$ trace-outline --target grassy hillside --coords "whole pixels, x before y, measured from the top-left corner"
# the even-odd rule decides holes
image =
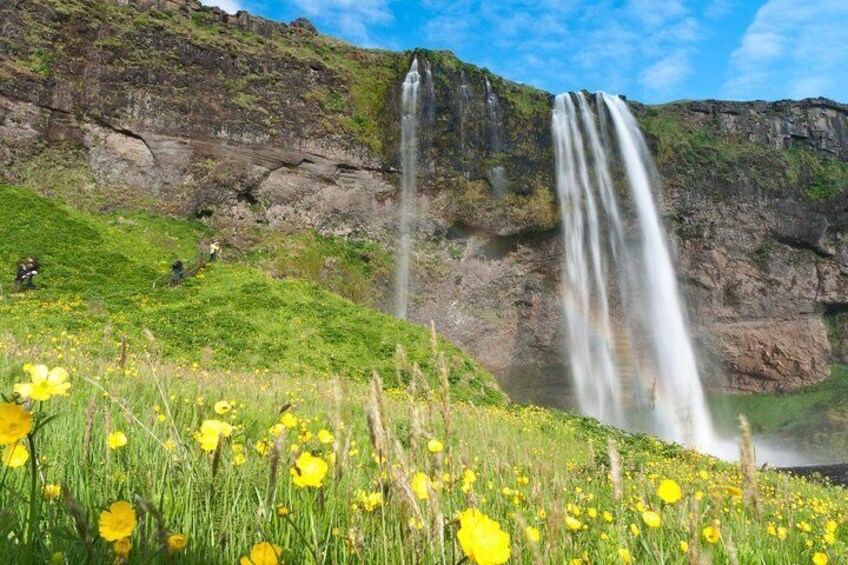
[[[837,563],[848,558],[847,491],[723,463],[647,437],[627,435],[585,419],[545,410],[504,405],[489,376],[447,343],[432,348],[428,331],[373,312],[298,279],[276,280],[256,268],[307,275],[324,248],[355,263],[332,242],[308,238],[274,243],[288,250],[289,261],[270,265],[261,257],[211,266],[175,289],[159,285],[174,257],[192,257],[209,233],[202,224],[138,215],[97,215],[75,211],[20,188],[0,187],[0,259],[9,266],[28,253],[42,258],[44,273],[35,292],[2,295],[0,316],[0,553],[13,563],[237,563],[380,563],[720,563]],[[60,373],[43,383],[27,364],[67,370],[67,392]],[[130,336],[128,356],[120,355],[122,335]],[[373,368],[385,381],[365,384]],[[396,343],[403,344],[407,356],[395,355]]]
[[[408,377],[408,370],[397,373],[394,360],[398,344],[403,347],[410,367],[416,363],[427,371],[433,365],[429,331],[362,307],[297,278],[277,280],[246,264],[215,264],[176,288],[166,288],[170,264],[178,256],[192,266],[201,249],[201,241],[212,236],[201,223],[137,214],[96,215],[75,211],[18,187],[0,186],[0,263],[7,265],[6,295],[0,305],[0,331],[21,339],[65,331],[74,335],[87,347],[99,350],[104,339],[116,346],[125,334],[135,348],[151,335],[168,359],[216,368],[252,367],[303,375],[334,375],[365,379],[376,369],[391,386]],[[499,402],[502,398],[490,376],[452,345],[439,341],[439,347],[450,361],[450,377],[463,396],[485,402]],[[43,275],[37,277],[38,291],[8,295],[16,261],[31,254],[41,259]]]
[[[511,563],[824,563],[839,563],[848,557],[847,493],[841,489],[818,486],[770,472],[750,472],[645,437],[627,436],[587,420],[540,409],[454,403],[449,388],[429,386],[434,374],[417,379],[412,389],[375,393],[356,381],[296,376],[273,378],[251,366],[224,371],[175,366],[145,355],[131,356],[124,367],[117,365],[112,347],[83,352],[78,338],[56,334],[37,343],[0,338],[0,391],[15,405],[14,385],[31,380],[24,363],[42,363],[69,371],[70,395],[31,404],[38,430],[26,441],[26,450],[0,472],[0,552],[14,563],[86,563],[162,563],[233,563],[254,551],[253,563],[499,563],[508,556]],[[112,531],[102,514],[122,500],[136,517],[136,524],[119,532],[130,544],[104,539]],[[259,558],[263,542],[278,546],[279,558]],[[469,509],[476,509],[490,519],[471,524]],[[209,437],[209,426],[217,426],[225,435]],[[185,536],[186,548],[181,547],[174,535]]]

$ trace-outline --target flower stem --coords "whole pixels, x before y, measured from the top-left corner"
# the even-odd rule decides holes
[[[285,518],[287,522],[291,525],[294,530],[310,550],[310,554],[317,565],[319,561],[316,550],[313,545],[303,532],[291,518],[290,515],[286,515]]]
[[[33,434],[28,434],[28,438],[31,468],[30,473],[30,504],[28,524],[28,540],[30,559],[30,563],[35,563],[35,547],[37,536],[39,518],[38,517],[39,504],[38,491],[38,461],[35,438]]]

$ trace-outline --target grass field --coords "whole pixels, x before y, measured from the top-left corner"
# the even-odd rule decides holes
[[[370,311],[297,279],[275,280],[249,264],[216,264],[177,289],[155,286],[174,256],[192,257],[201,241],[211,236],[202,224],[150,217],[82,214],[13,187],[0,187],[0,259],[7,264],[33,252],[46,266],[38,291],[3,297],[0,306],[0,552],[8,563],[438,563],[838,563],[848,561],[848,492],[744,466],[729,465],[647,437],[629,435],[565,413],[506,404],[487,374],[455,348],[422,329]]]

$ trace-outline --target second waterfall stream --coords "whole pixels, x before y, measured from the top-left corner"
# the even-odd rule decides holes
[[[591,99],[582,93],[558,95],[551,118],[556,168],[556,187],[561,206],[564,245],[562,294],[566,331],[568,363],[581,412],[610,424],[647,433],[707,451],[719,450],[698,372],[673,265],[653,195],[658,189],[649,152],[635,120],[622,98],[600,93]]]

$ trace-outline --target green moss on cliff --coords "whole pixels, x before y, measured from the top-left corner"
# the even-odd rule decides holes
[[[493,233],[520,229],[520,231],[535,232],[546,231],[559,225],[559,214],[556,199],[551,190],[535,190],[527,194],[519,194],[511,192],[499,198],[492,197],[488,183],[482,180],[474,181],[463,179],[455,179],[451,185],[449,193],[454,211],[455,218],[469,225],[484,229]]]
[[[804,195],[813,200],[822,200],[832,198],[844,192],[848,186],[848,162],[841,162],[835,159],[824,158],[802,149],[791,149],[786,155],[789,172],[793,181],[804,187]]]
[[[740,134],[734,134],[720,129],[717,122],[705,124],[694,119],[686,108],[677,103],[665,106],[645,107],[637,115],[640,125],[653,144],[658,165],[672,185],[684,176],[702,175],[705,170],[722,181],[735,182],[742,180],[749,182],[767,194],[794,196],[800,199],[820,200],[834,197],[844,192],[848,185],[848,164],[816,153],[809,149],[797,147],[786,150],[750,140]]]

